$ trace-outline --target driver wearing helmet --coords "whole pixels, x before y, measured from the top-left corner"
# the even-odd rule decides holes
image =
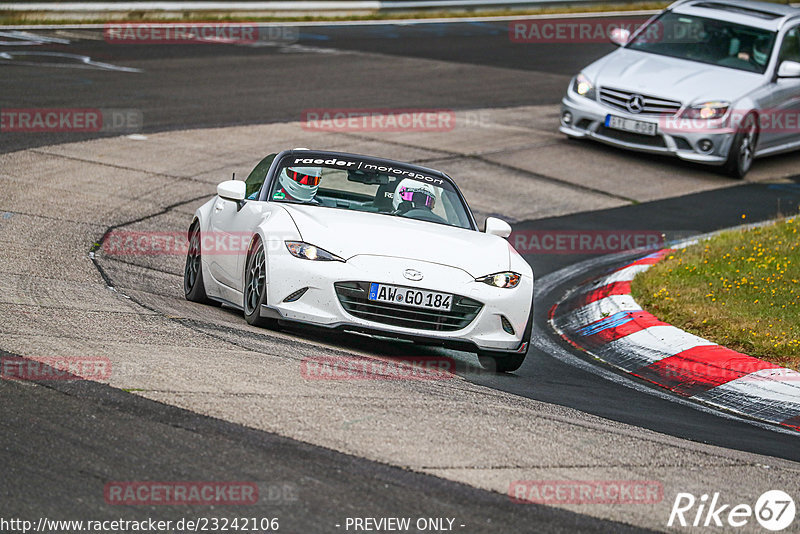
[[[763,67],[767,64],[769,57],[769,48],[771,41],[769,37],[763,36],[755,40],[752,46],[752,60],[759,66]]]
[[[396,188],[394,193],[392,202],[395,212],[405,213],[411,209],[422,209],[433,210],[436,198],[435,190],[431,185],[419,182],[408,178],[401,181]]]
[[[295,200],[303,202],[314,202],[322,175],[322,169],[319,167],[284,167],[279,174],[279,186],[273,194],[273,199],[277,200],[286,199]]]

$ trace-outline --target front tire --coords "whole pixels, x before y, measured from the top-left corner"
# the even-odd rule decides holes
[[[483,368],[491,372],[504,373],[512,372],[518,370],[522,365],[527,355],[527,347],[524,353],[510,353],[482,352],[478,353],[479,362]]]
[[[526,344],[522,352],[505,352],[483,351],[478,351],[478,358],[480,363],[483,368],[491,372],[504,373],[513,372],[519,369],[522,365],[527,355],[530,346],[533,324],[533,309],[531,309],[524,333],[522,339]]]
[[[724,171],[730,176],[737,179],[743,179],[752,166],[758,134],[758,130],[756,118],[754,114],[750,112],[743,120],[732,143],[726,162],[724,165]]]
[[[267,300],[266,277],[266,262],[264,246],[260,238],[256,237],[247,258],[243,299],[244,314],[248,323],[254,326],[265,327],[274,327],[278,323],[273,319],[268,319],[261,316],[260,311],[262,304],[266,304]]]
[[[200,241],[200,229],[199,224],[196,220],[189,229],[189,242],[184,272],[184,286],[185,298],[189,301],[217,306],[221,304],[208,298],[204,285],[202,266],[202,262]]]

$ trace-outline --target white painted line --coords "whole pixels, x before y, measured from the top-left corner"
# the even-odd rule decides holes
[[[95,61],[90,57],[86,56],[66,53],[43,51],[44,52],[32,51],[8,51],[6,52],[0,52],[0,59],[7,60],[1,64],[10,64],[32,66],[44,66],[58,68],[79,68],[109,70],[113,71],[137,73],[142,72],[139,68],[125,67],[103,62]],[[40,58],[52,58],[52,61],[44,61]],[[25,58],[34,58],[31,60],[25,60]]]
[[[696,395],[692,398],[752,417],[776,423],[780,423],[800,414],[800,390],[796,383],[748,379],[748,377],[744,377],[718,386]]]
[[[619,312],[630,311],[641,311],[641,307],[634,299],[631,295],[613,295],[590,303],[566,315],[563,319],[568,320],[570,324],[575,324],[579,328]]]
[[[604,278],[599,286],[608,285],[615,282],[621,282],[632,281],[636,275],[649,269],[653,265],[646,264],[641,265],[633,265],[622,269]]]
[[[756,380],[763,380],[783,382],[787,382],[795,385],[798,389],[797,394],[800,401],[800,372],[787,368],[779,368],[763,369],[752,373],[748,376]]]
[[[646,365],[656,362],[697,346],[710,346],[716,344],[670,325],[660,325],[647,328],[610,342],[603,347],[603,352],[634,353],[639,355]],[[634,371],[643,366],[639,365],[628,370]]]
[[[800,373],[789,369],[766,369],[757,371],[742,377],[720,385],[714,388],[742,395],[759,397],[765,400],[775,402],[793,404],[797,405],[798,412],[800,412]]]
[[[0,38],[7,38],[11,40],[0,41],[0,45],[5,46],[21,46],[40,45],[45,43],[66,44],[70,44],[70,40],[45,36],[44,36],[23,31],[9,30],[11,31],[0,31]]]

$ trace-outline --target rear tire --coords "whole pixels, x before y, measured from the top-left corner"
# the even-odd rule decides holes
[[[208,297],[204,286],[200,240],[200,231],[199,224],[196,220],[190,228],[188,234],[189,242],[184,272],[184,286],[185,298],[190,301],[217,306],[220,306],[220,303],[209,298]]]
[[[758,129],[755,114],[749,113],[743,120],[734,138],[726,161],[723,168],[726,174],[737,179],[743,179],[752,166],[753,158],[758,137]]]
[[[262,304],[266,304],[267,300],[266,277],[266,261],[264,247],[260,238],[254,237],[253,245],[248,253],[245,275],[245,279],[243,295],[243,307],[246,320],[250,325],[261,327],[274,327],[278,325],[276,320],[262,317],[260,312]]]

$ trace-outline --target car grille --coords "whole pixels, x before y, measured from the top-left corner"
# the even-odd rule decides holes
[[[605,127],[606,126],[598,126],[597,134],[606,137],[620,141],[633,144],[665,148],[666,145],[661,135],[651,136],[618,130]]]
[[[600,101],[608,106],[629,112],[626,104],[631,97],[635,95],[642,96],[644,103],[643,110],[638,114],[643,115],[673,115],[679,111],[682,104],[678,101],[669,100],[628,91],[604,87],[600,89]]]
[[[466,327],[474,320],[483,306],[480,302],[463,296],[453,295],[453,305],[450,311],[431,310],[368,300],[370,282],[340,282],[334,284],[338,298],[345,310],[352,315],[361,319],[394,326],[416,329],[438,331],[455,331]]]

